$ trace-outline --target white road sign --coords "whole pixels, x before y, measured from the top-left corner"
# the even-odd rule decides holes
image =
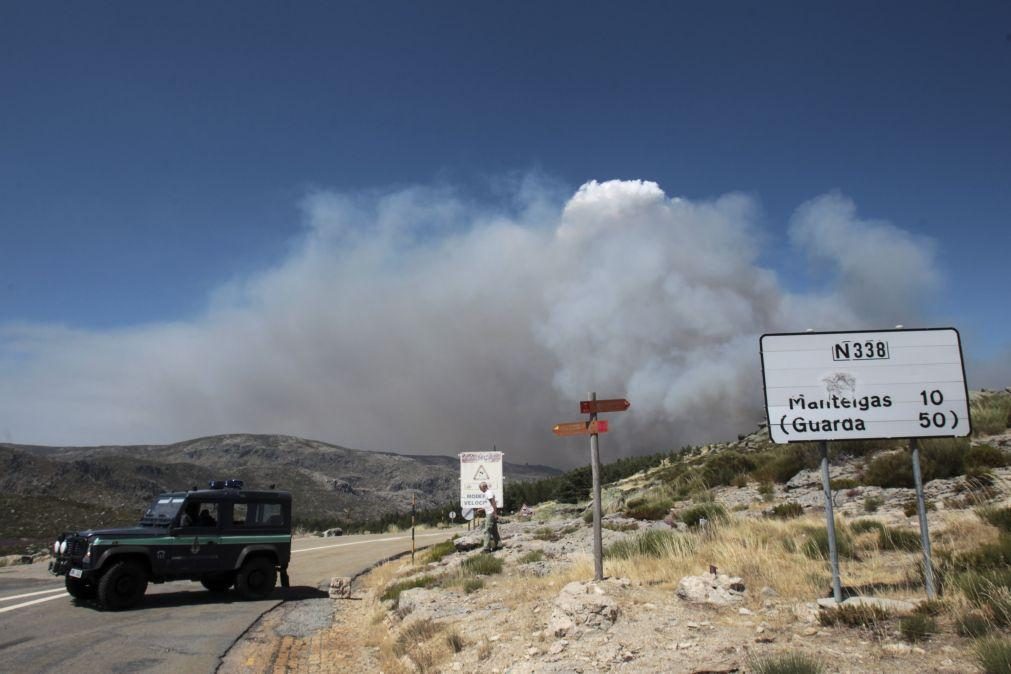
[[[772,440],[777,443],[874,438],[961,437],[970,435],[969,406],[959,334],[953,327],[938,329],[776,334],[762,335],[760,342],[767,412]]]
[[[487,482],[490,489],[494,490],[498,497],[497,501],[499,509],[504,507],[503,476],[502,468],[503,452],[465,452],[459,454],[461,471],[460,482],[461,488],[460,499],[461,509],[483,507],[486,502],[482,493],[479,488],[481,482]]]

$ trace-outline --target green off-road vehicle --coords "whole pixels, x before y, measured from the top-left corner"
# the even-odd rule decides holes
[[[248,599],[260,599],[271,595],[280,573],[282,586],[288,587],[287,569],[291,552],[291,494],[283,491],[246,491],[241,480],[211,481],[209,489],[161,494],[154,500],[135,527],[63,533],[53,545],[53,558],[49,567],[52,574],[65,576],[67,591],[77,599],[95,599],[107,609],[126,609],[141,602],[149,582],[158,583],[177,580],[199,581],[211,592],[225,592],[234,586],[239,595]]]

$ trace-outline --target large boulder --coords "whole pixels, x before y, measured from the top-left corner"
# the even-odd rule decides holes
[[[697,576],[689,576],[682,578],[676,591],[677,596],[683,600],[695,603],[702,603],[720,606],[724,606],[739,602],[744,599],[745,587],[741,578],[728,576],[724,574],[705,573]]]
[[[571,582],[565,586],[555,600],[553,612],[548,624],[548,632],[555,637],[563,637],[580,631],[595,630],[607,630],[615,621],[620,613],[617,602],[606,594],[604,587],[596,583]]]

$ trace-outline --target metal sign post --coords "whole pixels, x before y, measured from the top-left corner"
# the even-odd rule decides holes
[[[415,524],[416,502],[416,494],[412,494],[411,526],[411,560],[413,565],[415,561],[415,554],[416,550],[415,545]]]
[[[924,577],[928,599],[936,599],[936,589],[932,563],[932,559],[925,503],[919,457],[919,450],[916,438],[910,438],[910,445],[917,502],[923,559]]]
[[[838,555],[830,481],[827,442],[822,440],[819,444],[821,460],[821,470],[825,502],[830,562],[834,600],[838,603],[842,600],[839,559]]]
[[[598,434],[595,432],[590,435],[590,450],[593,497],[593,544],[594,566],[594,581],[603,581],[602,544],[602,530],[601,521],[602,515],[601,500],[600,468],[598,438]],[[592,411],[590,415],[590,426],[596,426],[597,411]],[[589,396],[591,401],[596,401],[596,392],[591,392]]]

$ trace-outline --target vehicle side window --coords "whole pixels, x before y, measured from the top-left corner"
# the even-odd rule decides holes
[[[184,507],[180,517],[180,525],[184,527],[217,527],[219,520],[219,503],[210,501],[189,501]]]
[[[282,507],[281,503],[251,503],[249,506],[249,511],[247,515],[247,521],[250,526],[284,526],[284,519]]]
[[[243,526],[246,524],[248,507],[246,503],[239,503],[233,503],[232,516],[232,526]]]

